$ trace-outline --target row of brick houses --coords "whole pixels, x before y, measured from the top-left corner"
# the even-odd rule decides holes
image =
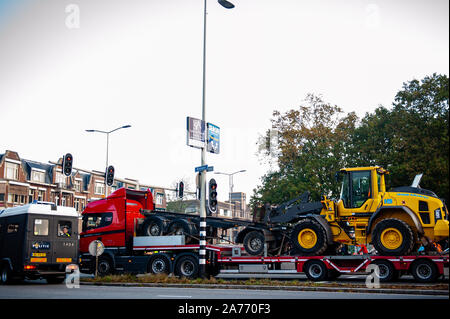
[[[67,177],[62,173],[61,165],[46,163],[42,163],[31,160],[21,159],[18,153],[13,151],[7,150],[4,154],[0,154],[0,209],[27,204],[33,202],[34,200],[41,201],[53,202],[59,205],[75,207],[80,213],[89,201],[100,199],[108,195],[117,189],[123,187],[131,189],[144,190],[150,189],[153,194],[155,202],[155,208],[158,210],[166,210],[166,196],[164,188],[151,186],[152,185],[142,184],[137,180],[124,178],[115,178],[114,184],[105,191],[104,172],[83,170],[74,168],[71,176]],[[61,157],[56,163],[61,164],[62,160]]]

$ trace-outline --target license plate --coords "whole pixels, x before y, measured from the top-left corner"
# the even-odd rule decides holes
[[[46,257],[46,253],[32,253],[31,256],[34,257]]]
[[[72,262],[72,258],[58,258],[57,257],[56,262],[61,263],[68,263]]]
[[[47,258],[32,258],[31,257],[30,262],[47,262]]]

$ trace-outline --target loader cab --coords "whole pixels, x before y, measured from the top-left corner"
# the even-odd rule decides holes
[[[365,213],[369,212],[374,204],[374,199],[377,199],[379,191],[385,191],[384,180],[384,173],[386,172],[379,167],[361,167],[359,168],[349,168],[341,169],[337,175],[341,182],[341,187],[340,198],[338,202],[338,208],[341,213],[351,215],[355,213]]]

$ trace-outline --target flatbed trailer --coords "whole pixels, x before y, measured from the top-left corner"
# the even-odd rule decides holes
[[[297,274],[304,273],[309,280],[315,281],[334,280],[342,274],[367,274],[375,271],[368,265],[377,265],[380,282],[394,281],[404,274],[411,274],[417,282],[428,283],[434,282],[448,272],[449,260],[449,255],[382,256],[374,255],[311,256],[259,256],[243,255],[245,251],[242,246],[230,245],[206,245],[207,254],[206,271],[208,276],[217,276],[221,271],[226,272],[253,274],[277,274],[284,273]],[[115,271],[119,272],[150,273],[172,273],[178,276],[196,278],[199,270],[198,261],[198,253],[200,246],[196,244],[178,245],[162,244],[160,245],[134,245],[133,250],[133,256],[115,256]],[[171,237],[184,237],[182,236],[161,236],[161,239]],[[153,242],[159,238],[147,238]],[[88,260],[82,258],[82,264]]]

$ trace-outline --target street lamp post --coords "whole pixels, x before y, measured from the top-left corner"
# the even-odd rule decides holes
[[[131,127],[131,125],[125,125],[114,129],[110,131],[92,130],[93,129],[87,130],[84,131],[89,132],[94,132],[103,133],[107,135],[106,155],[106,164],[105,175],[108,168],[108,164],[109,164],[108,160],[109,154],[109,134],[116,131],[120,129],[127,128]],[[107,193],[108,186],[107,188],[106,174],[105,176],[105,196],[106,198],[108,191]]]
[[[227,173],[219,172],[215,172],[215,174],[227,175],[229,178],[229,205],[230,211],[232,215],[231,217],[233,217],[232,210],[232,205],[231,200],[232,202],[233,184],[233,177],[234,175],[242,172],[246,172],[246,170],[242,170],[232,173]]]
[[[206,269],[206,195],[206,171],[202,171],[200,174],[200,228],[199,267],[199,277],[205,277]],[[203,33],[203,74],[202,97],[202,119],[203,123],[206,123],[206,95],[206,37],[207,13],[207,0],[204,0]],[[205,145],[201,149],[201,164],[202,166],[206,165],[206,137],[205,140]],[[234,6],[231,2],[224,0],[218,0],[219,4],[228,9],[234,8]]]

